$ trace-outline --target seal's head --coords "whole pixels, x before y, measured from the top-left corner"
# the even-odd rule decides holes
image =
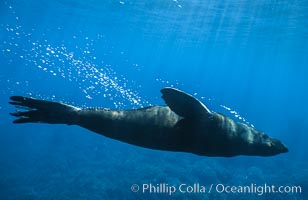
[[[285,153],[288,152],[288,148],[280,141],[277,139],[271,137],[263,133],[259,133],[258,143],[255,143],[257,151],[260,156],[273,156],[281,153]]]

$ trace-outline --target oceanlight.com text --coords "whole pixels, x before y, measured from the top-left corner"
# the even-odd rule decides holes
[[[259,195],[261,195],[271,193],[300,193],[303,191],[302,190],[301,186],[279,186],[264,184],[265,185],[260,185],[254,184],[242,186],[234,186],[221,184],[217,184],[215,187],[215,191],[218,193],[253,193]]]

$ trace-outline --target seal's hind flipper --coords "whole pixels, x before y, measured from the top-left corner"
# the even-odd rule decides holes
[[[20,123],[32,123],[30,122],[34,123],[41,122],[38,119],[38,117],[34,117],[35,114],[37,114],[37,111],[33,111],[23,112],[18,111],[14,113],[11,113],[9,114],[15,117],[19,117],[17,119],[12,122],[17,124]]]
[[[183,117],[190,118],[201,117],[199,116],[207,115],[210,113],[209,109],[201,102],[199,100],[192,96],[177,89],[168,87],[166,88],[161,89],[161,93],[164,95],[162,97],[166,103],[170,108],[173,111],[177,114]]]
[[[76,113],[79,109],[72,106],[61,103],[42,100],[27,97],[19,96],[13,96],[9,98],[13,101],[9,102],[9,103],[16,106],[18,108],[24,109],[29,111],[23,112],[17,110],[15,113],[9,113],[13,116],[18,118],[12,122],[15,123],[39,123],[62,124],[74,124],[76,117],[74,117]]]

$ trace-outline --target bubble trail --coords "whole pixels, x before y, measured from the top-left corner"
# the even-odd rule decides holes
[[[99,95],[103,95],[104,98],[108,98],[114,102],[114,106],[117,108],[125,107],[125,101],[134,108],[149,105],[148,101],[141,98],[137,92],[129,88],[130,83],[124,76],[118,76],[116,72],[113,70],[111,65],[105,64],[97,64],[100,62],[97,56],[92,52],[95,52],[93,44],[103,37],[99,33],[97,38],[93,39],[87,36],[83,36],[85,45],[76,46],[74,48],[66,46],[70,42],[62,42],[59,44],[51,44],[47,38],[39,40],[33,40],[32,35],[35,30],[33,27],[32,32],[25,32],[17,19],[19,18],[10,6],[9,8],[15,16],[15,24],[1,24],[1,26],[6,31],[8,39],[3,41],[0,45],[2,50],[2,54],[7,55],[12,55],[24,61],[26,65],[36,67],[43,72],[48,73],[53,76],[61,77],[69,81],[76,83],[81,91],[87,99],[92,99]],[[72,40],[76,39],[77,35],[72,35]],[[14,60],[9,60],[11,64]]]

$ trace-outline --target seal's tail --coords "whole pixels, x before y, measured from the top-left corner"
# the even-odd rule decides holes
[[[42,100],[27,97],[19,96],[11,96],[9,100],[13,100],[9,103],[11,104],[16,106],[14,107],[23,109],[28,111],[22,112],[16,109],[16,112],[10,114],[15,117],[18,118],[12,122],[14,123],[38,123],[61,124],[67,124],[71,125],[76,123],[77,115],[77,111],[81,109],[72,106],[61,103]]]

